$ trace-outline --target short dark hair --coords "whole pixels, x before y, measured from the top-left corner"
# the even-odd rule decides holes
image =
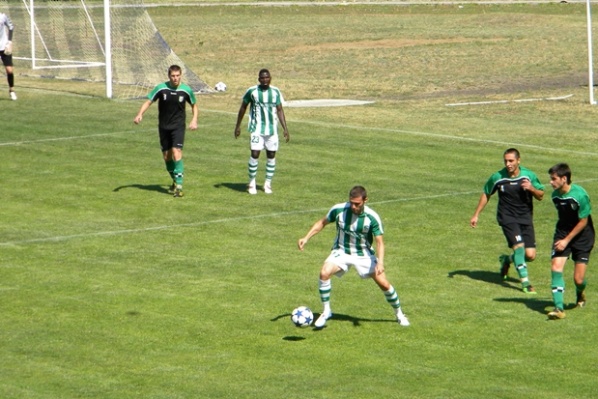
[[[366,189],[363,186],[357,185],[350,190],[349,194],[349,198],[356,198],[360,197],[364,200],[367,199],[367,193]]]
[[[559,177],[567,177],[567,184],[571,184],[571,169],[567,163],[558,163],[550,168],[548,171],[548,174],[551,175],[555,174]]]
[[[521,158],[520,157],[520,152],[515,148],[510,148],[504,151],[503,156],[510,153],[514,154],[517,159]]]
[[[168,76],[170,76],[172,72],[181,72],[182,69],[181,68],[179,65],[173,64],[175,65],[171,65],[168,70]]]
[[[259,71],[258,76],[258,77],[263,73],[268,73],[266,74],[270,75],[270,73],[268,69],[264,68],[263,68]]]

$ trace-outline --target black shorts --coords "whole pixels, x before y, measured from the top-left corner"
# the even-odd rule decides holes
[[[523,225],[514,223],[514,224],[501,225],[502,230],[507,242],[509,249],[516,245],[523,243],[526,248],[536,248],[536,241],[534,227],[533,225]]]
[[[175,129],[165,129],[159,128],[159,135],[161,148],[163,152],[168,151],[173,148],[183,149],[184,142],[185,136],[185,126]]]
[[[5,67],[9,67],[13,66],[13,58],[11,53],[11,55],[7,55],[3,52],[5,51],[0,51],[0,57],[2,60],[2,62]]]
[[[551,258],[560,257],[564,257],[569,258],[570,256],[575,263],[581,263],[588,264],[591,252],[593,248],[595,238],[593,232],[591,234],[587,233],[574,238],[563,251],[558,251],[552,250]],[[554,249],[554,243],[561,238],[556,236],[555,237],[553,243],[553,247]]]

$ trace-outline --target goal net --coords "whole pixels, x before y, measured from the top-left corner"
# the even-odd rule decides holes
[[[103,84],[112,89],[105,91],[114,98],[132,98],[145,96],[150,88],[167,79],[167,68],[174,63],[182,67],[185,82],[197,93],[211,91],[210,87],[185,65],[164,40],[144,7],[143,0],[110,0],[110,38],[106,41],[104,4],[102,0],[0,0],[0,6],[11,18],[15,27],[13,55],[15,62],[15,71],[18,75]]]

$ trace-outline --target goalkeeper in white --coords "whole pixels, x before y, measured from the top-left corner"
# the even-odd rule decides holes
[[[14,73],[13,68],[12,45],[12,41],[14,26],[10,18],[5,13],[0,13],[0,56],[5,67],[7,79],[9,87],[9,95],[12,100],[18,100],[14,89]]]

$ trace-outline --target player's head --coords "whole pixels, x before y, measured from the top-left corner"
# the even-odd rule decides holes
[[[520,154],[518,150],[514,148],[509,148],[504,152],[503,156],[504,164],[509,174],[517,174],[519,169],[520,161]]]
[[[366,203],[368,199],[367,197],[367,193],[366,189],[362,186],[357,185],[352,188],[349,193],[349,201],[351,205],[351,209],[354,214],[359,215],[364,212],[363,211]]]
[[[260,86],[265,88],[269,87],[271,81],[271,77],[270,73],[268,69],[262,68],[259,72],[258,76],[258,80],[260,84]]]
[[[171,65],[168,70],[168,75],[170,82],[174,87],[178,87],[181,82],[182,72],[182,70],[180,66],[176,65]]]
[[[548,171],[550,178],[550,183],[552,187],[556,190],[561,189],[566,183],[567,185],[571,184],[571,170],[568,164],[564,163],[558,163],[550,168]]]
[[[520,159],[520,152],[515,148],[510,148],[506,150],[505,151],[503,155],[503,156],[508,154],[512,154],[514,155],[516,159]]]

